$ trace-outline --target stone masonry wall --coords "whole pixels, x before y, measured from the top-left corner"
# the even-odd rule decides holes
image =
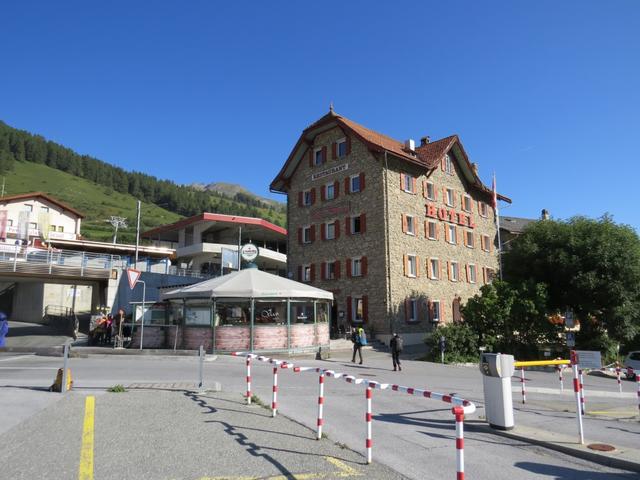
[[[385,292],[385,280],[386,270],[384,248],[384,232],[382,168],[363,143],[351,138],[351,152],[343,158],[332,159],[332,144],[346,135],[337,127],[317,136],[311,149],[326,147],[326,162],[319,166],[310,167],[307,154],[303,158],[292,179],[288,199],[288,270],[293,279],[298,280],[298,266],[313,264],[315,272],[314,286],[334,292],[338,312],[344,312],[344,320],[337,323],[347,325],[348,315],[347,297],[367,296],[367,320],[365,325],[369,330],[373,324],[386,319]],[[367,256],[367,275],[349,278],[347,274],[347,258]],[[365,214],[366,229],[363,233],[351,235],[346,234],[345,221],[347,217]],[[364,172],[364,188],[360,193],[345,194],[345,178]],[[331,280],[321,280],[322,263],[340,260],[340,278]],[[321,240],[321,223],[339,220],[339,237],[333,240]],[[301,245],[298,241],[298,229],[306,225],[315,225],[315,239],[312,243]],[[298,192],[315,187],[315,203],[308,207],[298,207]],[[339,194],[336,199],[323,201],[320,190],[323,186],[338,180]],[[324,171],[330,168],[347,165],[345,170],[312,181],[312,174]]]
[[[452,322],[454,298],[459,297],[462,304],[470,297],[478,293],[485,281],[482,268],[488,267],[496,271],[498,265],[495,241],[496,231],[492,207],[487,205],[487,218],[480,216],[478,202],[489,202],[490,198],[472,189],[463,177],[458,163],[454,162],[454,175],[446,173],[440,166],[427,176],[423,169],[398,160],[389,163],[389,178],[387,194],[389,199],[389,236],[391,268],[391,301],[394,326],[396,330],[409,333],[430,331],[434,326],[428,319],[428,301],[439,300],[441,307],[441,322]],[[457,245],[446,242],[444,228],[452,223],[449,218],[445,220],[426,216],[426,205],[431,204],[438,208],[445,207],[447,211],[463,212],[461,204],[461,194],[471,195],[471,212],[464,212],[474,220],[475,228],[458,225]],[[419,298],[418,322],[406,322],[405,302],[407,298]],[[418,274],[415,278],[405,275],[404,257],[409,253],[418,257]],[[417,222],[416,235],[411,235],[403,232],[402,214],[413,215]],[[405,192],[401,187],[401,172],[416,177],[416,193]],[[429,261],[432,257],[440,260],[440,278],[436,280],[429,278]],[[424,197],[423,181],[433,182],[437,193],[435,202]],[[426,237],[426,220],[435,220],[438,231],[437,241]],[[457,261],[459,265],[459,281],[449,280],[448,262]],[[445,188],[454,189],[455,207],[445,206]],[[476,264],[476,283],[471,283],[467,277],[467,264]],[[474,247],[470,248],[464,245],[464,235],[465,231],[472,231],[474,236]],[[491,243],[489,252],[481,248],[480,235],[488,235]]]
[[[293,176],[288,194],[288,272],[293,279],[299,280],[299,266],[314,264],[314,286],[334,292],[338,312],[344,312],[344,320],[337,323],[347,325],[347,297],[367,296],[366,329],[375,334],[382,335],[397,331],[418,340],[435,326],[428,319],[428,301],[440,300],[442,322],[452,322],[453,298],[460,298],[462,303],[477,293],[485,282],[483,268],[487,267],[497,271],[496,231],[492,208],[487,204],[487,218],[480,216],[478,202],[490,202],[490,197],[470,188],[455,160],[453,175],[438,167],[427,176],[425,169],[383,154],[372,154],[365,145],[352,137],[350,153],[342,158],[332,159],[332,144],[346,135],[336,127],[317,136],[311,149],[326,147],[326,161],[320,166],[309,166],[308,155],[304,156]],[[454,245],[447,243],[444,230],[452,218],[434,219],[427,216],[427,204],[464,214],[473,220],[474,228],[458,225],[458,243]],[[367,274],[351,279],[346,274],[347,258],[367,256]],[[366,213],[366,232],[356,235],[346,235],[345,218]],[[364,191],[345,195],[345,178],[362,172],[366,175]],[[340,278],[323,281],[321,273],[324,262],[340,260]],[[339,220],[339,238],[332,240],[321,240],[321,223]],[[419,273],[415,278],[405,276],[404,257],[407,253],[418,256]],[[406,298],[416,298],[419,302],[418,322],[406,322],[405,303]],[[338,180],[339,196],[332,200],[322,200],[321,190],[323,185]],[[307,225],[315,226],[315,240],[307,244],[299,244],[298,229]],[[403,233],[402,214],[414,216],[417,224],[417,235]],[[401,173],[416,177],[416,193],[407,193],[401,189]],[[299,192],[315,188],[315,200],[312,206],[299,206]],[[429,279],[427,261],[437,257],[440,261],[440,279]],[[427,239],[425,232],[425,220],[435,220],[438,230],[438,240]],[[424,197],[423,181],[433,182],[438,193],[435,202]],[[460,277],[458,281],[450,281],[447,262],[458,261]],[[444,206],[445,187],[455,191],[455,207]],[[472,197],[472,212],[462,212],[461,197],[464,193]],[[314,180],[312,175],[334,167],[347,167],[336,173],[331,173]],[[467,264],[476,264],[476,283],[468,282]],[[470,248],[464,245],[464,231],[473,231],[474,247]],[[480,235],[489,235],[491,251],[481,249]],[[460,153],[455,146],[449,154],[453,156]],[[385,238],[388,238],[389,258],[388,264]],[[388,202],[388,215],[384,201]]]

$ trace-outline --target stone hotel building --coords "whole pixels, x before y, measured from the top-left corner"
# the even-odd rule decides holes
[[[271,184],[271,190],[287,194],[288,232],[288,273],[292,278],[335,293],[335,301],[332,313],[332,327],[336,332],[351,325],[362,325],[372,334],[385,342],[393,331],[402,332],[407,344],[422,342],[424,334],[440,323],[460,320],[460,303],[477,293],[483,284],[490,282],[498,267],[496,230],[491,190],[480,181],[476,165],[471,163],[457,134],[432,142],[425,136],[417,147],[411,139],[403,143],[364,127],[331,111],[304,130],[281,170]],[[510,202],[508,198],[497,195],[498,200]]]

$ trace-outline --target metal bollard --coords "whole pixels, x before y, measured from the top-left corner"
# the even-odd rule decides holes
[[[205,355],[203,345],[200,345],[199,350],[199,378],[198,389],[203,389],[203,367]]]
[[[64,344],[63,355],[63,367],[62,382],[60,392],[62,393],[66,393],[67,389],[68,362],[70,344],[68,342]]]

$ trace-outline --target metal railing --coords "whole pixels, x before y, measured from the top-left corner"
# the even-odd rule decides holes
[[[0,245],[0,272],[6,272],[40,274],[97,277],[109,277],[112,268],[126,268],[126,264],[119,255],[104,254],[70,250],[54,249],[44,249],[20,246]]]

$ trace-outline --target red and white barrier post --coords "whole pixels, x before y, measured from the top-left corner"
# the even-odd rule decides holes
[[[584,391],[583,372],[581,368],[579,371],[580,395],[581,413],[584,417],[585,413],[585,400]]]
[[[637,373],[636,371],[635,379],[636,377],[637,389],[637,394],[638,402],[639,414],[640,412],[640,373]]]
[[[247,400],[247,404],[250,405],[251,403],[251,357],[247,355],[246,360],[246,376],[247,390],[246,394]]]
[[[521,385],[522,399],[522,403],[525,404],[526,402],[526,395],[525,378],[524,367],[520,367],[520,379]]]
[[[621,368],[619,363],[617,361],[616,363],[616,367],[615,372],[616,370],[616,375],[619,392],[620,393],[622,393],[621,372]]]
[[[275,417],[277,414],[277,403],[278,381],[278,366],[274,364],[273,371],[273,376],[272,399],[272,417]]]
[[[573,384],[576,403],[576,412],[578,424],[579,438],[579,443],[584,445],[584,438],[582,417],[582,413],[580,393],[580,386],[578,368],[578,356],[575,351],[571,351],[571,362],[573,374]]]
[[[372,388],[367,385],[366,392],[366,417],[365,415],[367,432],[366,437],[367,464],[370,464],[372,461],[372,403]]]
[[[457,475],[457,480],[464,480],[464,433],[463,429],[464,411],[462,407],[456,406],[451,409],[455,416],[456,428],[456,453]]]
[[[560,389],[562,393],[564,391],[563,378],[563,367],[562,365],[558,365],[556,368],[558,372],[558,376],[560,385]]]
[[[322,437],[323,417],[324,393],[324,382],[325,374],[323,370],[320,370],[319,379],[319,385],[318,406],[317,429],[317,438],[319,441]]]

